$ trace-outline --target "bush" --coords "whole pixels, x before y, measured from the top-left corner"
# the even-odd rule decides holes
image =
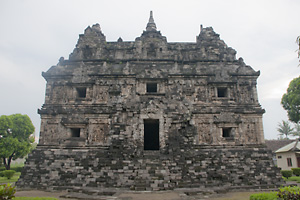
[[[13,170],[6,170],[2,172],[7,179],[11,179],[15,173],[15,171]]]
[[[1,199],[6,200],[10,200],[14,198],[15,196],[13,195],[17,192],[16,191],[15,187],[13,187],[9,184],[2,184],[4,185],[0,185],[0,199],[3,200]]]
[[[300,199],[300,187],[296,186],[288,186],[286,187],[280,188],[278,194],[277,192],[277,196],[281,199],[286,200],[292,200],[296,199],[294,200]]]
[[[23,167],[18,166],[16,167],[11,167],[11,170],[13,170],[17,172],[22,172]]]
[[[292,170],[281,170],[281,173],[283,177],[287,178],[291,177],[293,173]]]
[[[300,168],[292,168],[293,173],[294,175],[299,176],[300,174]]]
[[[299,177],[295,176],[291,176],[293,177],[289,177],[288,181],[295,181],[300,182],[300,177],[298,176]]]
[[[250,196],[250,200],[277,200],[277,192],[271,192],[269,193],[261,193],[253,194]]]

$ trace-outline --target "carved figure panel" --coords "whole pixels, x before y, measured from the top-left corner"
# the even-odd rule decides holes
[[[93,94],[95,102],[100,103],[107,103],[108,97],[108,87],[106,86],[95,85],[94,88],[93,92],[95,93]]]
[[[256,124],[254,123],[247,123],[244,128],[245,130],[245,135],[246,143],[257,143],[258,141],[256,128]]]
[[[240,102],[247,103],[252,103],[252,99],[250,98],[251,88],[250,86],[244,85],[242,86],[240,86],[239,90],[239,94]]]
[[[68,89],[64,86],[53,86],[52,90],[51,101],[53,103],[63,103],[67,102],[67,95]]]
[[[207,89],[203,86],[201,86],[199,87],[196,88],[197,93],[196,91],[197,96],[196,96],[198,101],[206,101],[207,97]]]
[[[105,144],[107,141],[108,134],[109,130],[108,128],[108,124],[101,124],[103,123],[99,124],[90,124],[89,127],[88,143],[91,144]]]
[[[205,123],[198,123],[197,128],[199,139],[199,143],[202,144],[212,144],[213,142],[213,137],[211,131],[211,124]]]
[[[49,124],[48,122],[48,124],[44,126],[44,144],[58,143],[57,142],[59,136],[58,133],[58,124],[51,124],[53,123]]]

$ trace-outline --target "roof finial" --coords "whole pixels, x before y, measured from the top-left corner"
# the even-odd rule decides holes
[[[156,30],[156,25],[154,21],[153,14],[152,10],[151,12],[150,10],[150,16],[149,21],[146,28],[146,31],[156,31],[157,29]]]

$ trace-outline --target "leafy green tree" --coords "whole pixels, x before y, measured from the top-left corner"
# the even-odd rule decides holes
[[[34,142],[33,134],[35,129],[30,119],[27,115],[15,114],[7,116],[3,115],[0,118],[0,131],[1,129],[0,136],[1,136],[0,141],[0,156],[6,169],[9,170],[10,168],[11,161],[20,158],[24,158],[32,149],[32,143]]]
[[[7,136],[10,132],[11,130],[10,129],[12,126],[12,122],[10,117],[8,116],[3,115],[1,116],[0,117],[0,136],[1,138]]]
[[[283,134],[286,138],[287,139],[288,139],[288,135],[291,135],[293,132],[293,128],[292,128],[290,123],[287,121],[282,120],[282,123],[278,123],[278,127],[277,129],[280,134],[278,134],[283,136]]]
[[[289,120],[293,122],[298,123],[300,119],[300,77],[299,77],[297,78],[296,78],[291,81],[287,90],[287,93],[284,94],[281,100],[281,103],[284,109],[287,111]]]

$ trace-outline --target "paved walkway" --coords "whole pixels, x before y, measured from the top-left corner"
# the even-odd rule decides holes
[[[89,195],[78,192],[83,189],[78,188],[77,192],[57,191],[52,191],[50,192],[38,190],[26,190],[22,191],[17,189],[16,196],[31,197],[52,197],[56,198],[60,200],[79,200],[77,199],[86,200],[249,200],[250,195],[255,193],[268,192],[266,191],[257,191],[233,192],[224,193],[218,194],[211,191],[202,191],[202,193],[197,193],[197,191],[192,189],[183,191],[184,190],[162,191],[132,191],[115,189],[109,190],[105,190],[99,191],[98,189],[92,188],[86,191]],[[287,185],[297,185],[297,182],[287,182]]]
[[[213,200],[249,200],[250,195],[257,192],[232,192],[224,194],[216,194],[202,195],[204,194],[198,195],[197,194],[191,195],[187,195],[186,193],[178,191],[150,192],[138,192],[124,191],[117,193],[112,196],[92,196],[79,193],[55,192],[49,192],[34,190],[28,191],[18,191],[15,196],[32,197],[54,197],[60,200],[76,200],[80,199],[91,200],[131,200],[208,200],[206,199]]]

